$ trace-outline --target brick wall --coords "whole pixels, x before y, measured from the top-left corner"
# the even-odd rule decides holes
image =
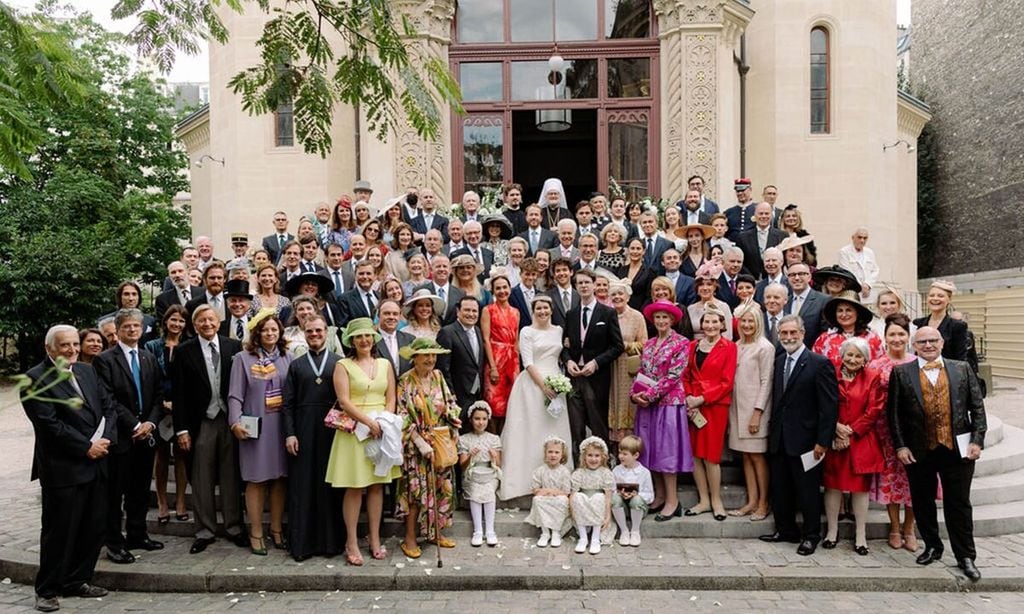
[[[913,61],[910,77],[913,91],[929,104],[934,115],[929,127],[934,131],[938,168],[936,188],[943,236],[935,243],[944,247],[935,253],[933,275],[938,276],[1024,266],[1024,4],[997,0],[913,0],[911,54]]]

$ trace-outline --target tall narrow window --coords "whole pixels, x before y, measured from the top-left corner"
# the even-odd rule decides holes
[[[830,119],[830,43],[828,29],[819,26],[812,29],[810,33],[810,133],[815,134],[827,134],[831,132]]]
[[[288,103],[279,106],[275,112],[275,147],[290,147],[294,146],[294,127],[293,108],[292,104]]]

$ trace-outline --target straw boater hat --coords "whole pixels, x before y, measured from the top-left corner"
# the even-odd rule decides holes
[[[677,228],[674,232],[677,237],[685,240],[690,230],[700,230],[704,236],[704,240],[710,240],[716,233],[714,227],[704,224],[690,224],[688,225]]]
[[[285,285],[285,291],[288,297],[291,298],[299,294],[302,286],[307,283],[315,283],[318,288],[318,295],[325,296],[334,291],[334,283],[326,276],[316,273],[305,272],[298,275],[287,281]]]
[[[408,360],[412,359],[415,355],[425,355],[430,354],[437,355],[450,353],[450,351],[439,344],[434,340],[427,337],[415,338],[409,345],[404,346],[398,351],[401,358]]]
[[[864,322],[870,322],[874,316],[872,312],[858,300],[856,291],[848,289],[833,297],[826,303],[822,311],[822,315],[831,326],[838,328],[838,324],[835,317],[837,309],[840,304],[848,304],[854,307],[858,315],[857,320]]]
[[[789,249],[811,243],[814,240],[812,235],[806,235],[802,237],[790,236],[786,238],[776,246],[780,251],[784,252]]]
[[[260,310],[257,314],[250,318],[246,326],[247,330],[251,332],[263,321],[271,317],[276,317],[276,308],[266,307]]]
[[[415,305],[418,301],[427,299],[431,301],[432,307],[435,315],[443,315],[445,311],[445,302],[439,297],[434,294],[427,288],[422,288],[415,291],[405,302],[403,306],[404,317],[409,320]]]
[[[513,234],[513,228],[511,223],[502,213],[486,215],[482,218],[481,223],[484,233],[485,241],[488,238],[487,229],[489,224],[497,224],[501,225],[501,233],[500,238],[507,240],[512,238]]]
[[[861,285],[852,272],[845,268],[838,265],[832,265],[817,269],[812,275],[812,279],[817,287],[824,287],[829,277],[836,277],[847,281],[847,289],[859,293],[862,289]]]
[[[471,266],[475,267],[477,276],[483,271],[483,265],[477,261],[469,254],[461,254],[452,259],[450,265],[452,270],[465,266]]]
[[[350,321],[342,334],[341,343],[346,347],[352,347],[351,342],[352,337],[364,335],[371,335],[375,344],[380,341],[381,336],[374,328],[371,318],[356,318]]]
[[[644,307],[643,312],[644,318],[653,323],[653,317],[655,313],[661,312],[666,313],[673,318],[673,323],[679,322],[682,317],[682,311],[673,303],[666,300],[657,300]]]

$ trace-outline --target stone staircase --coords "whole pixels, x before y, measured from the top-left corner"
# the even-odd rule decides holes
[[[989,430],[986,437],[986,448],[977,464],[972,489],[975,535],[980,537],[1024,533],[1024,430],[1004,424],[999,418],[989,415]],[[694,517],[680,517],[667,522],[644,522],[644,535],[656,538],[685,537],[750,539],[773,530],[772,518],[753,523],[747,518],[729,518],[724,521],[715,521],[710,513]],[[506,502],[499,502],[495,528],[500,537],[530,538],[538,534],[535,528],[522,522],[529,510],[529,496]],[[740,467],[726,463],[723,467],[723,501],[727,509],[739,508],[747,500]],[[151,491],[151,509],[148,516],[149,532],[154,535],[192,536],[194,531],[193,522],[180,522],[172,518],[169,524],[161,525],[157,522],[155,491]],[[885,539],[888,534],[888,518],[883,505],[871,504],[867,529],[869,539]],[[452,535],[468,537],[472,531],[471,521],[467,510],[456,511]],[[679,497],[684,508],[696,503],[696,492],[688,477],[681,476]],[[385,517],[383,532],[386,536],[402,535],[404,528],[399,521]],[[840,538],[852,537],[853,522],[842,522]],[[175,487],[173,472],[169,478],[168,497],[173,509]],[[187,489],[186,502],[191,510],[191,493]],[[944,530],[944,518],[939,513],[940,529]]]

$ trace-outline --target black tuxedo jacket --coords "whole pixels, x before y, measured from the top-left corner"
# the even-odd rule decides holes
[[[340,320],[339,327],[345,327],[350,320],[365,317],[373,317],[368,313],[365,301],[365,293],[357,286],[352,289],[342,294],[337,300],[337,304]],[[375,307],[379,306],[380,300],[376,292],[373,292]],[[328,302],[329,307],[334,305]]]
[[[157,426],[163,416],[163,387],[162,374],[155,357],[148,351],[139,348],[138,355],[140,370],[142,407],[139,406],[139,400],[128,359],[119,346],[114,346],[98,355],[93,364],[101,384],[112,399],[117,414],[118,434],[118,443],[110,447],[111,452],[122,452],[131,448],[133,429],[141,422],[150,422]]]
[[[65,380],[42,394],[46,399],[26,399],[27,391],[22,389],[22,405],[33,426],[35,440],[31,480],[38,479],[44,488],[56,488],[84,484],[106,475],[106,459],[92,460],[87,457],[92,437],[97,430],[102,419],[106,420],[102,436],[110,441],[112,446],[117,443],[117,417],[113,402],[100,383],[94,369],[87,364],[75,363],[71,368],[83,394],[80,398],[70,380]],[[40,388],[54,381],[58,376],[49,358],[40,363],[25,373],[34,383],[34,388]],[[76,408],[62,401],[82,398],[82,407]]]
[[[435,211],[430,228],[427,228],[425,219],[421,211],[419,215],[410,221],[410,225],[416,233],[423,234],[432,229],[436,229],[440,231],[442,236],[442,243],[447,243],[449,238],[448,233],[448,226],[449,222],[448,218]]]
[[[827,358],[804,348],[793,367],[787,386],[783,386],[784,369],[789,354],[784,352],[776,356],[775,362],[772,401],[773,405],[769,428],[769,451],[773,454],[781,453],[790,456],[798,456],[811,450],[816,444],[829,448],[835,436],[835,430],[838,414],[838,385],[835,367]]]
[[[827,329],[827,324],[823,326],[822,310],[828,301],[828,296],[811,288],[801,307],[799,314],[804,322],[805,330],[804,344],[809,350],[823,331]],[[790,313],[793,302],[793,294],[791,289],[790,297],[784,310],[786,314]]]
[[[558,238],[556,233],[546,228],[540,227],[538,229],[539,233],[537,251],[547,251],[558,246]],[[528,256],[534,256],[536,252],[530,248],[530,243],[529,228],[516,235],[527,242]]]
[[[175,432],[188,431],[193,443],[197,438],[201,424],[214,393],[207,371],[201,343],[202,339],[197,337],[180,344],[176,349],[174,359],[171,364],[171,370],[174,412],[172,413]],[[232,361],[234,357],[242,348],[240,342],[218,335],[218,344],[220,355],[220,390],[215,392],[221,396],[226,409]]]
[[[462,325],[457,321],[444,327],[438,332],[437,342],[447,349],[451,350],[451,354],[438,354],[437,367],[444,376],[450,389],[455,395],[464,413],[473,402],[482,397],[486,359],[483,343],[483,339],[479,326],[474,326],[473,332],[477,338],[480,358],[474,358],[468,335]],[[479,378],[480,384],[475,394],[471,392],[475,378]]]
[[[464,291],[449,284],[445,297],[447,305],[442,320],[442,324],[446,326],[455,322],[457,315],[458,303],[465,295]],[[440,296],[436,285],[431,281],[420,285],[415,288],[414,292],[421,289],[426,289],[435,295]]]
[[[562,290],[555,284],[544,293],[552,298],[553,304],[553,312],[551,318],[551,323],[561,327],[565,330],[566,314],[562,301]],[[570,309],[579,307],[580,301],[579,295],[573,288],[571,291],[571,305]]]
[[[928,453],[925,414],[918,360],[893,367],[890,377],[887,412],[894,448],[907,447],[919,461]],[[976,376],[967,362],[943,358],[949,385],[952,434],[971,433],[970,442],[983,448],[987,422],[981,389]]]
[[[597,361],[598,369],[595,376],[606,373],[614,361],[625,350],[616,310],[596,301],[592,304],[594,308],[588,323],[588,330],[585,341],[581,339],[581,319],[582,309],[579,301],[566,315],[566,322],[564,326],[564,338],[567,342],[563,348],[561,357],[563,363],[573,360],[583,364],[592,360]]]
[[[399,350],[404,347],[412,343],[416,337],[399,329],[396,333],[396,339]],[[389,364],[394,365],[394,358],[391,354],[385,342],[382,338],[376,345],[379,356],[388,360]],[[412,367],[412,360],[399,356],[399,366],[398,370],[395,374],[396,379]]]
[[[276,265],[280,258],[280,246],[278,240],[278,236],[276,233],[264,237],[262,240],[262,248],[267,251],[270,257],[270,261]],[[288,232],[286,243],[295,240],[295,236],[289,233]]]
[[[158,324],[162,322],[164,314],[169,307],[176,304],[186,306],[180,302],[177,288],[173,287],[171,290],[163,292],[156,297],[155,302],[155,317]],[[192,286],[189,291],[191,299],[203,295],[205,291],[203,287],[199,286]]]
[[[757,231],[756,226],[737,235],[736,244],[744,252],[744,267],[757,279],[761,279],[764,274],[763,262],[757,238]],[[778,246],[789,234],[774,227],[769,227],[766,244],[766,248]]]

